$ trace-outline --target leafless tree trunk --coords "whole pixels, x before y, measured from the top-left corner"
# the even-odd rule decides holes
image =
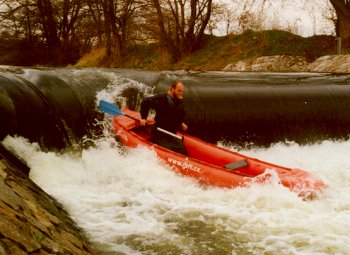
[[[57,61],[59,58],[60,44],[60,40],[58,34],[58,29],[56,20],[54,16],[52,4],[50,0],[37,0],[37,4],[39,12],[41,19],[41,23],[44,37],[46,40],[48,55],[49,59],[53,62]]]
[[[97,37],[99,46],[103,45],[106,49],[105,59],[111,66],[117,66],[122,63],[126,55],[128,40],[133,32],[131,30],[137,10],[140,8],[141,4],[140,0],[100,0],[96,1],[89,1],[88,4],[92,19],[93,19],[96,25]]]
[[[62,5],[57,7],[62,13],[59,17],[59,37],[61,40],[61,63],[71,63],[77,59],[79,51],[80,50],[75,47],[75,43],[78,39],[76,35],[77,26],[80,18],[81,20],[81,16],[80,14],[83,6],[82,0],[63,0]]]
[[[212,10],[212,0],[169,0],[161,2],[160,0],[152,0],[152,2],[157,14],[157,21],[160,33],[159,35],[160,45],[165,47],[172,56],[174,61],[177,61],[183,57],[192,53],[202,46],[204,33],[210,19]]]
[[[350,47],[350,1],[348,0],[330,0],[330,1],[336,12],[337,16],[336,30],[336,34],[341,37],[342,41],[342,46],[345,48],[349,49]]]

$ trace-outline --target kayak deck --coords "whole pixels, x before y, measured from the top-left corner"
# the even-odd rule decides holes
[[[267,168],[274,169],[278,169],[280,174],[287,173],[290,169],[268,163],[255,159],[247,157],[235,152],[210,144],[191,136],[182,133],[178,133],[184,137],[183,142],[186,148],[189,158],[193,159],[221,168],[226,171],[233,171],[237,174],[241,174],[243,176],[255,177],[264,173]],[[143,127],[135,127],[129,131],[131,131],[141,137],[143,140],[148,141],[152,136],[150,131]]]

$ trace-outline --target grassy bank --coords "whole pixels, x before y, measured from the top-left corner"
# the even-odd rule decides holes
[[[161,54],[156,44],[138,45],[133,45],[129,47],[127,56],[120,68],[133,68],[157,70],[168,69],[211,70],[221,70],[227,65],[241,60],[252,59],[262,56],[283,55],[305,56],[310,63],[320,56],[334,54],[336,46],[334,36],[315,36],[306,38],[284,31],[275,30],[263,31],[256,31],[249,30],[239,35],[229,35],[221,37],[207,36],[205,40],[202,48],[190,56],[176,63],[171,63],[167,54]],[[86,55],[78,62],[77,66],[108,66],[103,59],[104,49],[97,49]]]

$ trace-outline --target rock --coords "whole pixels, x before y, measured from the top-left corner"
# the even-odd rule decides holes
[[[278,72],[287,72],[293,70],[300,69],[307,63],[305,57],[300,56],[275,55],[277,56],[264,56],[251,60],[239,61],[235,63],[229,65],[224,68],[224,71],[253,71],[257,72],[261,71]]]
[[[324,72],[345,73],[350,73],[350,54],[344,54],[342,55],[333,55],[323,56],[317,59],[313,62],[308,65],[307,67],[307,71],[312,72]]]
[[[323,72],[346,73],[350,73],[350,54],[345,54],[341,55],[333,55],[323,56],[310,63],[307,62],[305,57],[301,56],[291,56],[283,55],[267,56],[263,56],[258,58],[241,61],[227,65],[224,69],[224,71],[243,71],[266,72]]]

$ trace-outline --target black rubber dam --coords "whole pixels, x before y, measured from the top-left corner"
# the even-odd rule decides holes
[[[253,143],[257,145],[267,145],[280,141],[295,141],[299,143],[310,143],[325,139],[342,138],[347,138],[350,133],[350,76],[337,76],[329,74],[293,74],[233,73],[229,74],[221,73],[197,73],[197,74],[178,76],[176,78],[182,79],[187,89],[185,96],[188,115],[189,132],[212,142],[222,138],[237,144]],[[156,92],[165,92],[174,76],[169,75],[157,85]]]
[[[303,73],[291,74],[265,73],[181,72],[160,72],[114,69],[63,69],[20,69],[16,72],[5,70],[0,71],[0,141],[7,135],[23,136],[47,149],[55,148],[60,149],[79,143],[84,136],[97,136],[101,131],[96,122],[104,117],[96,108],[97,94],[104,90],[107,94],[115,88],[121,87],[119,93],[110,95],[117,104],[123,98],[127,106],[137,110],[142,97],[149,94],[146,90],[134,85],[133,81],[156,93],[165,93],[173,79],[181,79],[185,85],[185,98],[189,133],[210,142],[215,142],[223,139],[238,144],[252,143],[259,146],[287,140],[302,143],[316,142],[325,139],[347,139],[350,132],[350,75],[314,74]]]

